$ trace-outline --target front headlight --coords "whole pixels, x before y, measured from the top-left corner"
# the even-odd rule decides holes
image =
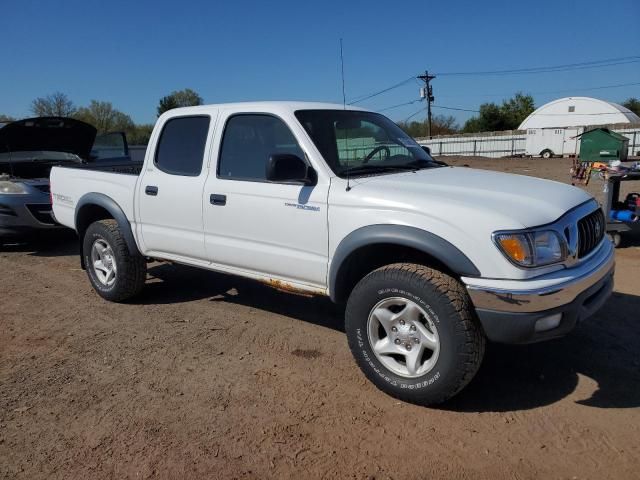
[[[0,194],[24,194],[28,193],[25,188],[23,184],[17,183],[10,181],[0,181]]]
[[[541,230],[537,231],[501,232],[494,234],[495,243],[506,257],[515,264],[526,267],[535,267],[553,264],[564,261],[567,255],[567,250],[565,242],[558,233],[552,230]]]

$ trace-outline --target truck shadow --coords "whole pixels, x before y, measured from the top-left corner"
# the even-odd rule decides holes
[[[529,409],[551,404],[567,396],[573,397],[575,403],[596,408],[640,408],[640,325],[637,320],[640,309],[640,296],[615,293],[598,314],[582,323],[568,336],[557,340],[524,346],[489,345],[481,369],[465,390],[441,407],[446,410],[470,412],[502,412]]]
[[[532,345],[514,346],[489,344],[483,364],[475,378],[461,393],[439,408],[446,410],[464,412],[504,412],[531,409],[552,404],[568,396],[573,396],[575,403],[598,408],[632,408],[640,406],[640,323],[636,321],[640,307],[640,296],[615,293],[598,314],[577,327],[571,334],[564,338]],[[343,310],[325,298],[300,296],[282,292],[254,281],[194,268],[167,264],[157,264],[149,268],[151,278],[141,296],[132,303],[159,304],[193,301],[207,298],[213,302],[226,302],[274,313],[343,332]]]
[[[44,230],[36,234],[32,234],[18,238],[0,240],[0,252],[14,252],[27,253],[32,256],[49,257],[53,257],[73,255],[79,255],[79,247],[78,238],[75,232],[70,229],[63,228],[52,230]]]
[[[187,302],[208,298],[212,302],[226,302],[236,304],[298,319],[321,326],[344,332],[341,308],[332,303],[328,298],[299,295],[281,291],[253,280],[181,265],[161,263],[149,267],[148,271],[150,276],[141,295],[130,302],[138,304],[163,304]]]

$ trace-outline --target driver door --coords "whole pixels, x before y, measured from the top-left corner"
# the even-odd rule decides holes
[[[282,119],[268,114],[248,113],[231,115],[226,120],[220,146],[213,150],[219,152],[215,173],[213,169],[205,184],[204,226],[207,255],[213,263],[233,270],[252,273],[261,277],[269,277],[323,288],[326,282],[328,245],[327,206],[329,179],[322,176],[314,186],[270,182],[266,180],[266,162],[270,155],[285,153],[294,154],[305,160],[305,154],[292,131]]]

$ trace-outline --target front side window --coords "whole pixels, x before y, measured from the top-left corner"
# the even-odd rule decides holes
[[[194,116],[192,117],[178,117],[168,120],[164,125],[156,151],[155,162],[159,169],[169,174],[187,176],[199,176],[202,168],[210,119],[208,116]]]
[[[426,151],[393,122],[382,115],[370,112],[342,110],[299,110],[295,114],[332,170],[339,176],[378,173],[436,167],[438,166]]]
[[[266,172],[267,162],[270,156],[278,154],[293,154],[304,159],[304,154],[288,126],[280,119],[271,115],[257,114],[240,114],[231,117],[227,122],[222,142],[219,160],[218,174],[219,178],[258,181],[266,181]]]

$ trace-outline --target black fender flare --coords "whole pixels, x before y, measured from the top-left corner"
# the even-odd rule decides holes
[[[341,273],[341,269],[351,254],[362,247],[378,244],[394,244],[415,249],[423,252],[438,260],[453,272],[461,276],[480,277],[480,272],[470,259],[455,246],[446,240],[432,233],[418,228],[403,225],[382,224],[362,227],[352,232],[343,239],[337,247],[332,259],[329,271],[328,285],[331,299],[335,302],[337,298],[336,286]]]
[[[83,240],[84,228],[79,227],[85,223],[82,217],[83,208],[90,206],[97,206],[106,210],[117,223],[125,239],[128,248],[131,253],[140,253],[133,234],[130,223],[121,207],[110,197],[104,194],[95,192],[85,194],[78,200],[75,211],[74,225],[77,233],[81,236],[80,241],[81,260],[84,269],[83,246]]]

